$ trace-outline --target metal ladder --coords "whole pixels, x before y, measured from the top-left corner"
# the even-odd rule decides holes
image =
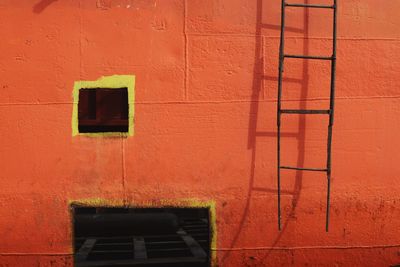
[[[292,4],[288,3],[284,0],[282,0],[281,9],[281,32],[280,41],[279,64],[278,92],[277,111],[277,158],[278,166],[277,170],[278,174],[277,180],[278,194],[278,227],[281,231],[281,171],[282,169],[302,171],[325,172],[327,176],[327,192],[326,215],[326,231],[328,232],[329,228],[330,208],[331,167],[332,130],[334,119],[335,82],[336,70],[336,50],[337,28],[337,4],[338,0],[333,0],[333,5],[301,4]],[[281,120],[282,114],[300,114],[304,115],[309,114],[322,114],[329,115],[329,119],[327,143],[327,159],[326,168],[306,168],[282,166],[281,163]],[[330,106],[328,110],[296,110],[282,109],[281,105],[282,97],[282,84],[284,64],[285,58],[315,60],[326,60],[331,61],[331,73],[330,96]],[[289,55],[284,53],[285,33],[285,12],[286,8],[314,8],[333,9],[333,41],[332,56]]]

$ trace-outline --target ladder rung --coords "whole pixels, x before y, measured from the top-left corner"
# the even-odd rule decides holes
[[[312,4],[304,4],[286,3],[285,6],[290,7],[296,7],[313,8],[320,8],[333,9],[336,7],[333,5],[328,5]]]
[[[331,60],[334,58],[332,57],[316,56],[297,55],[289,55],[287,54],[283,56],[286,58],[294,58],[307,59],[324,60]]]
[[[325,172],[329,171],[327,169],[313,168],[304,168],[292,167],[284,166],[280,166],[280,169],[296,170],[305,171],[312,171],[321,172]]]
[[[291,110],[283,109],[279,111],[284,114],[330,114],[330,110]]]

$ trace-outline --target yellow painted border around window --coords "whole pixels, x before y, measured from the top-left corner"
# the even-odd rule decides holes
[[[72,124],[72,135],[75,136],[79,135],[86,136],[94,137],[107,136],[134,136],[134,114],[135,92],[135,75],[113,75],[111,76],[104,76],[94,81],[77,81],[74,83],[73,94],[73,101]],[[80,133],[78,129],[78,113],[79,91],[80,89],[95,88],[122,88],[126,87],[128,91],[129,122],[128,132],[110,132],[88,133]]]

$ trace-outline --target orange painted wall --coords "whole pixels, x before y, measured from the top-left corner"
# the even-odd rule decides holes
[[[68,203],[72,200],[95,198],[135,205],[192,198],[216,202],[218,235],[217,254],[219,266],[387,266],[400,263],[400,118],[400,52],[400,2],[396,0],[342,0],[339,7],[336,117],[334,129],[331,232],[325,233],[325,216],[326,179],[323,174],[286,171],[283,175],[283,232],[277,231],[276,172],[276,106],[280,12],[280,0],[32,0],[28,1],[0,0],[0,154],[0,266],[72,266],[71,218]],[[136,74],[135,136],[127,138],[102,138],[72,137],[71,128],[73,82],[79,80],[92,80],[111,74]],[[291,116],[283,120],[283,164],[320,168],[325,162],[327,120],[319,116]],[[327,108],[329,84],[329,63],[316,61],[287,60],[285,67],[284,108]],[[329,55],[332,16],[329,10],[288,11],[287,52]],[[308,3],[329,3],[329,0],[309,0]]]

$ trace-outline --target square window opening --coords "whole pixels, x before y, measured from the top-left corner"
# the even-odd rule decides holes
[[[124,88],[83,88],[79,90],[78,113],[78,128],[79,132],[84,133],[119,132],[129,132],[129,113],[128,90],[125,86]]]
[[[114,266],[142,266],[159,267],[163,266],[186,267],[211,267],[210,250],[211,245],[210,216],[210,210],[206,208],[126,208],[92,207],[72,206],[74,234],[74,261],[76,267],[87,266],[109,267]]]

